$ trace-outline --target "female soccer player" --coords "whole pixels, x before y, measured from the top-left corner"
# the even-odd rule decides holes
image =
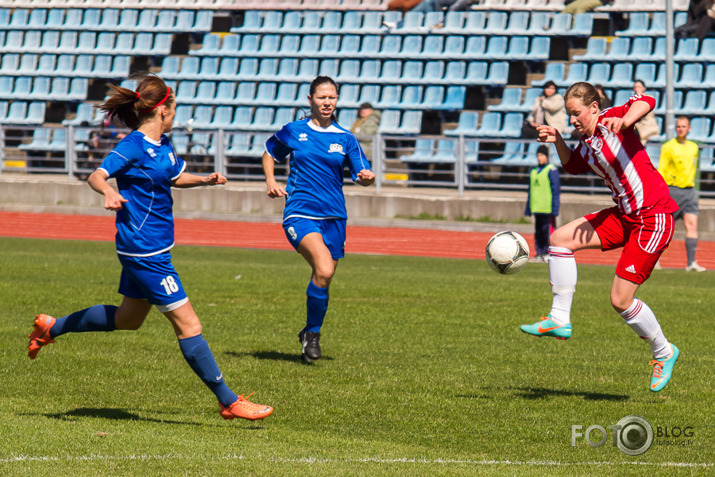
[[[553,298],[551,312],[538,323],[521,326],[521,330],[532,335],[568,339],[571,335],[570,311],[577,281],[577,272],[574,251],[599,248],[605,251],[623,247],[610,293],[612,306],[638,335],[649,343],[654,357],[650,391],[657,392],[664,388],[671,378],[674,365],[679,355],[679,349],[666,339],[654,314],[646,304],[635,297],[638,288],[650,275],[658,259],[673,237],[673,213],[678,207],[671,198],[664,180],[653,166],[634,130],[635,123],[655,107],[654,98],[634,94],[625,105],[602,111],[599,93],[590,83],[580,82],[571,86],[565,94],[566,107],[571,123],[582,136],[575,150],[571,150],[553,126],[539,126],[539,142],[554,142],[565,171],[572,174],[581,174],[592,171],[604,179],[617,206],[581,217],[557,229],[551,236],[549,269]]]
[[[133,330],[140,328],[153,305],[168,318],[178,339],[180,348],[188,364],[218,398],[221,417],[231,420],[236,417],[252,420],[265,418],[274,410],[269,406],[255,404],[236,394],[226,385],[207,343],[203,338],[201,324],[173,267],[169,250],[174,246],[174,228],[171,187],[185,188],[226,183],[226,177],[215,172],[205,178],[185,172],[186,164],[176,154],[166,133],[171,131],[175,113],[175,96],[160,77],[149,75],[140,82],[136,91],[112,85],[113,94],[101,107],[111,118],[115,118],[132,130],[106,157],[100,167],[91,174],[88,180],[92,189],[104,196],[104,208],[116,212],[116,249],[122,268],[118,292],[124,296],[121,306],[97,305],[57,319],[45,314],[37,315],[28,346],[30,359],[34,359],[41,348],[63,334],[70,332]],[[108,184],[108,178],[116,178],[118,191]]]
[[[355,136],[349,131],[338,125],[334,116],[338,98],[338,86],[329,76],[318,76],[311,82],[308,99],[312,115],[308,118],[288,123],[266,142],[266,150],[262,159],[267,185],[267,195],[272,198],[286,196],[283,227],[289,241],[311,266],[312,272],[307,289],[307,324],[299,333],[303,361],[309,363],[321,357],[320,332],[328,306],[328,289],[340,258],[344,256],[347,215],[342,187],[344,164],[348,164],[354,181],[364,187],[373,184],[375,176]],[[290,171],[286,187],[279,185],[274,176],[275,162],[282,161],[290,155]]]

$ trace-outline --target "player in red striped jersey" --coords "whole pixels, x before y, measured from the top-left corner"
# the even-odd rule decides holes
[[[545,125],[539,126],[539,142],[554,142],[565,171],[574,175],[592,172],[603,178],[617,205],[574,220],[556,230],[551,237],[549,269],[553,298],[551,313],[535,324],[520,326],[523,332],[537,336],[552,336],[563,339],[571,337],[570,311],[577,281],[577,270],[573,252],[584,249],[610,250],[623,247],[611,289],[611,304],[633,330],[650,345],[654,359],[649,363],[655,367],[651,379],[650,391],[658,392],[670,381],[673,367],[679,356],[679,350],[666,339],[654,314],[646,304],[635,297],[638,288],[650,275],[658,259],[671,241],[673,232],[673,214],[678,208],[661,176],[653,166],[634,129],[634,125],[655,107],[655,100],[649,96],[633,95],[626,104],[604,110],[597,90],[590,83],[580,82],[571,86],[564,95],[567,112],[571,123],[582,136],[577,146],[572,151],[555,128]]]

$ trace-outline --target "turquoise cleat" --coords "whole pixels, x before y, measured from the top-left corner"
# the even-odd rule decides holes
[[[653,372],[651,380],[650,389],[653,392],[657,392],[663,389],[668,383],[672,376],[673,368],[679,357],[680,353],[679,349],[671,343],[672,352],[671,356],[663,360],[653,360],[648,363],[654,366]]]
[[[572,328],[570,323],[562,325],[556,323],[549,317],[542,317],[541,321],[530,325],[521,325],[520,328],[523,332],[537,337],[550,336],[565,340],[571,337],[572,332]]]

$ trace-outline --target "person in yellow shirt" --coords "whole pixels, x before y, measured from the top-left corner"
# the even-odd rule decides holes
[[[702,272],[707,270],[695,261],[698,237],[697,228],[699,211],[697,190],[695,186],[695,179],[698,169],[699,147],[695,142],[686,139],[691,129],[689,117],[682,116],[677,118],[675,128],[677,137],[665,142],[661,148],[658,170],[664,178],[669,187],[671,196],[681,209],[673,214],[675,220],[682,217],[685,228],[685,240],[687,259],[686,271],[695,271]]]

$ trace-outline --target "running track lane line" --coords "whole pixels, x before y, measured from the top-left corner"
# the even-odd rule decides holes
[[[423,229],[374,227],[349,225],[346,252],[357,254],[395,255],[451,258],[484,259],[484,248],[492,232],[470,232]],[[51,239],[105,241],[114,241],[115,229],[113,215],[78,215],[0,211],[0,236]],[[277,223],[243,222],[189,219],[176,219],[175,236],[177,244],[280,250],[292,250],[285,237],[281,225]],[[585,250],[577,252],[577,263],[615,265],[620,255],[618,251],[604,253],[597,250]],[[684,268],[685,264],[684,242],[675,239],[660,261],[664,267]],[[709,269],[715,268],[715,242],[700,241],[698,249],[698,262]],[[533,249],[533,234],[524,234],[529,244]]]

